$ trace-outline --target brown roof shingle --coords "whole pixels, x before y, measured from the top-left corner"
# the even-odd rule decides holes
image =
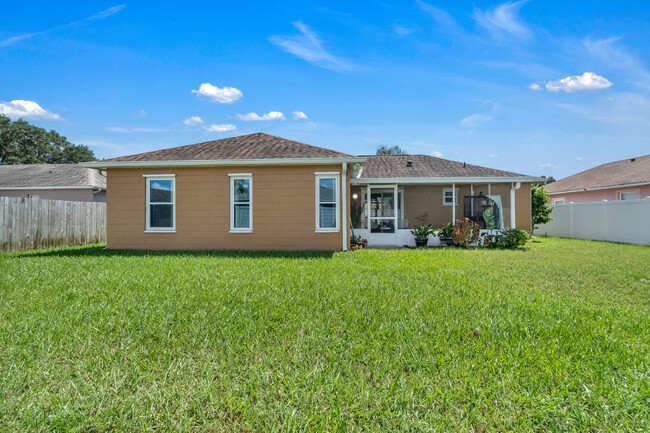
[[[637,183],[650,182],[650,155],[643,156],[607,163],[562,179],[547,185],[546,188],[550,193],[555,193],[579,190],[584,190]]]
[[[528,176],[516,173],[463,163],[425,155],[368,155],[359,179],[380,178],[426,178],[447,177],[451,178],[462,177],[490,177],[519,178]],[[408,161],[411,161],[411,166],[407,165]]]
[[[147,161],[197,161],[201,160],[278,159],[351,157],[351,155],[282,138],[264,133],[256,133],[247,135],[227,138],[160,150],[108,159],[103,161],[110,162]]]
[[[56,187],[90,187],[106,189],[106,178],[98,170],[82,167],[77,164],[26,164],[22,165],[0,165],[0,188]]]

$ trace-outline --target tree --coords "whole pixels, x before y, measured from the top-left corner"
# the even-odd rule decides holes
[[[66,137],[62,136],[53,130],[47,131],[42,128],[30,124],[26,121],[21,119],[12,121],[6,116],[0,114],[0,164],[8,165],[19,164],[64,164],[95,160],[96,158],[92,150],[84,145],[76,145],[69,142]]]
[[[376,153],[378,155],[406,155],[407,153],[406,151],[402,150],[399,146],[395,145],[393,146],[381,145],[377,148]]]
[[[552,220],[551,214],[554,207],[548,205],[551,199],[547,190],[541,185],[532,188],[531,191],[532,219],[533,227],[531,235],[537,227],[537,225],[546,223]]]
[[[544,180],[541,182],[536,182],[532,184],[533,187],[537,187],[537,186],[549,184],[554,182],[557,180],[552,176],[541,176]]]

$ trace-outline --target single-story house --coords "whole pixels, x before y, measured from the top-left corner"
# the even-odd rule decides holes
[[[107,247],[113,249],[187,249],[344,250],[348,248],[351,231],[366,236],[373,245],[401,245],[414,243],[407,230],[423,222],[438,225],[466,215],[479,222],[487,209],[495,215],[493,219],[499,227],[517,226],[528,231],[531,227],[530,202],[530,184],[537,178],[419,155],[385,156],[355,156],[262,133],[252,134],[82,164],[82,166],[106,170],[108,187],[107,204]]]
[[[623,200],[638,199],[650,197],[650,155],[638,157],[604,164],[551,183],[545,186],[551,198],[551,204],[561,204],[573,202],[583,202]]]
[[[0,165],[0,196],[49,199],[54,200],[97,202],[106,202],[106,177],[98,169],[83,167],[77,164],[22,164],[20,165]]]

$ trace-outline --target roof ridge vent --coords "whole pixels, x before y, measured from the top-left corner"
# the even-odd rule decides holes
[[[636,158],[632,158],[631,157],[630,162],[635,162],[636,160]]]

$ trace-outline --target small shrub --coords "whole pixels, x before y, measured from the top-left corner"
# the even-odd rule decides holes
[[[526,231],[514,228],[510,228],[501,231],[496,240],[496,247],[506,249],[516,249],[525,245],[528,239],[528,234]]]
[[[478,241],[480,234],[480,226],[467,218],[458,219],[453,229],[452,236],[453,242],[458,246],[466,248],[471,244],[475,243]]]
[[[438,238],[442,241],[446,238],[450,238],[452,234],[454,227],[453,223],[451,221],[446,224],[442,226],[438,229],[436,230]]]
[[[366,247],[368,242],[367,239],[363,238],[359,235],[352,235],[350,238],[350,243],[351,245],[355,245],[361,248],[365,248]]]

